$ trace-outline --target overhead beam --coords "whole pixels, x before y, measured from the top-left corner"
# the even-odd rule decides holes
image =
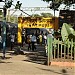
[[[52,10],[48,7],[22,7],[21,9],[24,11],[49,11]],[[17,10],[15,8],[9,10],[12,10],[10,11]]]

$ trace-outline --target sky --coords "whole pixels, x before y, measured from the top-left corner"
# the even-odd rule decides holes
[[[16,1],[20,1],[21,2],[23,7],[34,7],[41,6],[41,7],[45,6],[45,7],[49,4],[46,2],[41,1],[43,0],[14,0],[14,4]]]
[[[45,2],[41,0],[14,0],[14,4],[16,4],[17,1],[20,1],[22,3],[22,7],[45,7],[49,6],[49,3]],[[26,13],[31,14],[37,14],[38,13],[39,14],[43,12],[46,13],[46,12],[51,13],[54,15],[54,11],[50,10],[51,11],[40,11],[42,12],[38,11],[28,11],[30,12],[26,11],[25,10]],[[56,11],[56,16],[59,16],[59,12]],[[16,11],[15,15],[17,13]],[[20,11],[20,13],[21,13],[21,12]]]
[[[49,6],[49,3],[45,2],[41,0],[13,0],[13,4],[16,5],[17,1],[21,1],[19,2],[22,3],[22,7],[45,7]],[[24,11],[27,13],[31,15],[32,14],[39,14],[43,12],[46,13],[44,12],[52,13],[54,16],[54,11],[50,10],[51,11],[40,11],[42,12],[38,11]],[[24,14],[22,12],[18,11],[17,10],[14,14],[13,12],[15,11],[11,11],[11,14],[16,15],[20,15],[21,13]],[[56,16],[59,16],[59,12],[56,11]],[[0,8],[3,4],[4,3],[0,3]],[[13,6],[9,9],[14,8]]]
[[[45,7],[49,6],[49,3],[45,2],[41,0],[13,0],[13,4],[16,5],[17,1],[21,1],[19,2],[22,3],[22,7]],[[54,16],[54,11],[52,10],[48,11],[24,11],[30,15],[33,14],[39,14],[43,12],[44,13],[48,13],[46,12],[53,14]],[[20,15],[21,13],[26,16],[28,16],[20,11],[16,11],[15,13],[13,13],[14,11],[11,11],[10,14],[15,15]],[[59,16],[59,11],[56,11],[55,16],[59,17],[57,16]],[[2,2],[0,2],[0,7],[3,7],[4,3]],[[13,5],[10,9],[14,8]],[[63,6],[61,6],[61,9],[63,9]],[[24,10],[24,9],[23,8],[23,10]]]

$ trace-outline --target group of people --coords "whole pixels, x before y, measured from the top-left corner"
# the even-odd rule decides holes
[[[7,45],[11,46],[11,51],[14,45],[15,39],[15,35],[10,35],[9,37],[11,38],[8,38],[8,42],[7,40],[6,46],[9,46]],[[0,34],[0,49],[1,49],[3,44],[2,43],[2,36]]]
[[[33,49],[32,50],[32,51],[36,50],[36,46],[35,45],[36,41],[36,37],[33,33],[32,35],[28,35],[27,37],[28,49],[29,50]]]
[[[46,44],[47,42],[47,36],[45,35],[42,36],[42,34],[39,34],[38,37],[34,34],[30,35],[27,36],[28,49],[29,50],[33,49],[32,50],[32,51],[36,50],[36,45],[34,45],[38,43],[37,40],[38,38],[39,40],[39,44],[42,45],[42,43]],[[43,41],[44,38],[44,43]]]
[[[44,42],[45,45],[47,42],[47,38],[46,34],[42,35],[43,34],[39,34],[37,37],[34,33],[32,34],[27,35],[27,38],[26,38],[28,45],[28,50],[32,50],[32,51],[36,50],[36,45],[38,42],[41,46]],[[8,34],[7,40],[7,44],[10,45],[11,51],[13,49],[15,42],[16,36],[14,34],[10,34],[9,36]],[[2,37],[0,35],[0,49],[2,45]],[[24,43],[25,42],[26,44],[26,41],[22,39]]]
[[[12,50],[14,46],[15,42],[15,35],[13,34],[9,35],[6,37],[6,47],[10,47],[11,49]],[[3,42],[2,37],[0,34],[0,50],[3,46],[2,40]]]

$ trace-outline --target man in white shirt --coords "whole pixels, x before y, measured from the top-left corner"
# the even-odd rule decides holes
[[[47,37],[45,33],[44,38],[44,44],[47,44]]]
[[[32,35],[31,40],[32,46],[32,50],[33,52],[35,48],[36,50],[35,42],[36,44],[36,36],[34,35]]]

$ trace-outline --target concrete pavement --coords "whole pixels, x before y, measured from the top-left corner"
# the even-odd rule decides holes
[[[73,67],[67,67],[63,66],[65,67],[55,66],[49,66],[36,63],[37,62],[28,61],[29,58],[25,55],[10,55],[10,53],[9,51],[6,55],[6,59],[2,59],[0,58],[0,75],[75,75],[75,67],[71,66]],[[2,53],[0,53],[0,57],[2,56]]]

